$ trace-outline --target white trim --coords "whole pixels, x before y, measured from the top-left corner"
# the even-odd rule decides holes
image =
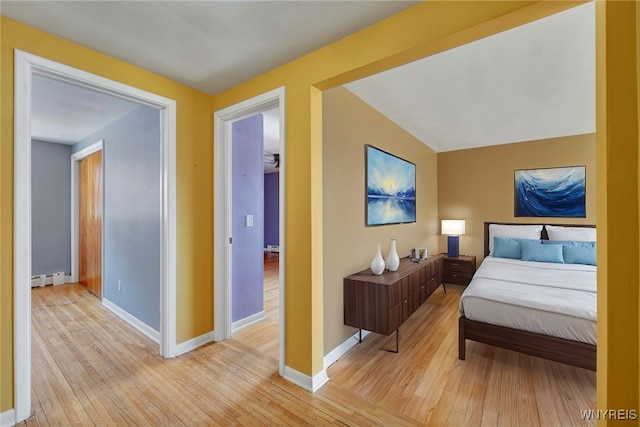
[[[15,49],[14,104],[14,335],[14,406],[16,423],[28,418],[31,413],[31,302],[30,282],[31,270],[31,129],[30,123],[31,105],[31,76],[35,73],[149,106],[159,110],[161,127],[161,228],[161,294],[160,355],[173,358],[176,354],[176,107],[176,101]]]
[[[280,316],[279,321],[279,371],[280,375],[284,375],[285,365],[285,337],[286,333],[285,326],[285,292],[286,288],[285,275],[285,229],[286,221],[285,200],[286,194],[285,189],[286,165],[285,112],[285,88],[281,87],[278,94],[279,100],[280,124],[279,183],[279,277],[279,312]]]
[[[16,422],[15,413],[14,409],[10,409],[10,410],[0,413],[0,427],[5,427],[14,426]]]
[[[348,351],[359,343],[359,333],[357,332],[327,354],[323,359],[323,365],[325,370],[327,369],[341,357],[348,352]],[[372,332],[368,331],[362,330],[362,337],[363,339]]]
[[[177,345],[175,350],[176,352],[176,356],[186,353],[204,345],[214,342],[214,332],[212,331],[192,339],[188,340]]]
[[[31,144],[30,125],[32,64],[22,52],[15,51],[14,120],[14,308],[14,415],[16,423],[26,419],[31,415],[31,295],[30,288],[26,286],[26,278],[31,277]]]
[[[155,330],[139,319],[129,313],[106,298],[102,298],[102,306],[114,314],[135,329],[153,341],[159,344],[160,342],[160,332]]]
[[[160,245],[161,273],[160,279],[161,283],[160,331],[161,335],[160,344],[160,355],[166,358],[176,357],[177,333],[177,205],[176,190],[177,186],[176,145],[176,137],[177,108],[176,101],[163,98],[167,102],[160,111],[160,119],[161,151],[160,155],[161,175],[161,199],[160,203],[161,215]]]
[[[79,167],[79,162],[91,155],[103,149],[104,140],[100,140],[95,143],[75,153],[71,154],[71,280],[76,284],[79,280],[79,184],[80,180]],[[103,178],[104,176],[104,167],[103,169]]]
[[[263,320],[267,319],[266,312],[262,311],[246,317],[237,321],[233,322],[231,328],[233,333],[237,332],[245,328]]]
[[[312,377],[311,377],[285,365],[283,377],[287,380],[297,385],[310,392],[314,393],[330,380],[329,378],[325,369],[324,369]]]
[[[279,266],[279,302],[280,306],[279,333],[279,373],[284,377],[285,363],[285,248],[285,180],[286,163],[285,124],[285,87],[281,87],[215,112],[214,117],[214,211],[221,213],[214,216],[214,233],[216,237],[214,243],[214,277],[215,341],[221,341],[231,336],[231,293],[229,288],[231,281],[231,245],[229,245],[231,207],[229,202],[231,191],[231,122],[262,112],[277,106],[280,113],[280,131],[279,228],[280,249]]]

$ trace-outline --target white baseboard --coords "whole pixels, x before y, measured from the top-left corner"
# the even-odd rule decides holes
[[[258,322],[266,319],[267,318],[265,310],[239,320],[232,323],[231,329],[233,333],[240,331],[240,330]]]
[[[319,373],[312,377],[301,373],[292,368],[285,366],[283,377],[289,381],[301,387],[310,392],[314,392],[321,388],[329,379],[327,372],[327,368],[337,361],[341,357],[345,354],[353,347],[359,343],[359,333],[357,332],[326,355],[323,359],[323,370]],[[362,337],[363,339],[372,332],[362,330]]]
[[[359,343],[359,333],[356,333],[350,337],[345,341],[330,352],[323,358],[323,364],[325,370],[334,363],[341,357],[345,354],[353,347]],[[363,338],[372,332],[362,330],[362,339]]]
[[[283,377],[288,381],[299,386],[308,391],[314,393],[324,385],[329,379],[329,378],[325,369],[312,377],[311,377],[285,365]]]
[[[0,413],[0,427],[5,427],[14,426],[16,422],[14,409],[10,409],[10,410]]]
[[[214,336],[214,331],[212,331],[199,336],[176,345],[175,352],[177,357],[178,356],[193,350],[199,347],[215,341]]]
[[[102,305],[117,316],[126,322],[134,328],[153,341],[159,344],[160,342],[160,333],[149,326],[110,301],[103,297]]]

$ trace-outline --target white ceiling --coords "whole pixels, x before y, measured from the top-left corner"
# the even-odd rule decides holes
[[[265,173],[272,173],[278,171],[273,156],[275,154],[279,154],[280,142],[280,112],[279,108],[277,108],[263,113],[263,135],[264,169]]]
[[[530,24],[346,85],[354,93],[437,152],[473,147],[595,132],[595,14],[592,2]],[[157,1],[1,1],[0,12],[4,15],[212,94],[217,93],[363,28],[416,3],[399,1]],[[59,82],[41,81],[42,89],[34,100],[34,136],[61,142],[77,141],[135,108],[134,104],[104,95],[97,100],[77,88],[72,93]],[[75,127],[79,122],[93,128],[84,130]],[[265,116],[265,131],[270,118]]]
[[[134,110],[139,104],[113,96],[43,76],[34,75],[32,81],[31,120],[31,138],[45,141],[72,145]]]
[[[380,74],[347,84],[347,88],[352,92],[437,152],[589,133],[595,132],[595,3],[591,2],[543,19],[424,59]]]
[[[0,11],[3,15],[185,84],[210,94],[219,93],[342,38],[418,3],[417,1],[248,1],[226,0],[210,1],[20,1],[2,0]]]

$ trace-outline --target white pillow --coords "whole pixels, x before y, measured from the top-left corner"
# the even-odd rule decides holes
[[[549,239],[550,240],[582,241],[596,241],[596,227],[571,227],[561,226],[545,225]]]
[[[490,256],[493,252],[494,237],[518,238],[539,240],[541,237],[542,225],[515,225],[493,224],[489,224],[489,250]]]

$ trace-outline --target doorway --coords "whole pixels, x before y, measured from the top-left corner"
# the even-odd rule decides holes
[[[284,185],[285,181],[284,101],[284,88],[279,88],[216,112],[214,116],[215,138],[216,144],[214,148],[215,158],[215,178],[214,195],[215,211],[221,213],[214,216],[215,239],[214,248],[216,255],[214,259],[215,319],[214,340],[219,341],[232,337],[232,295],[233,271],[232,192],[232,124],[243,119],[278,108],[279,113],[279,207],[279,253],[278,260],[279,326],[278,335],[279,339],[278,362],[279,373],[283,376],[285,367],[284,352],[285,308],[284,303],[285,281],[284,277],[285,265],[284,229],[285,219],[284,205],[285,201]],[[245,226],[251,218],[245,218]]]
[[[160,238],[161,260],[160,354],[165,357],[173,357],[176,353],[176,310],[175,306],[176,256],[175,156],[176,102],[172,100],[27,53],[15,50],[15,116],[14,139],[15,166],[14,173],[14,318],[14,347],[15,351],[14,368],[14,401],[15,419],[19,421],[27,419],[31,412],[31,228],[31,114],[32,76],[37,75],[48,77],[139,103],[156,109],[160,116],[161,214],[161,232]]]
[[[279,222],[279,162],[274,162],[279,156],[279,109],[275,109],[232,122],[232,161],[231,228],[232,238],[231,263],[232,339],[277,361],[279,357],[278,337],[279,323]]]

